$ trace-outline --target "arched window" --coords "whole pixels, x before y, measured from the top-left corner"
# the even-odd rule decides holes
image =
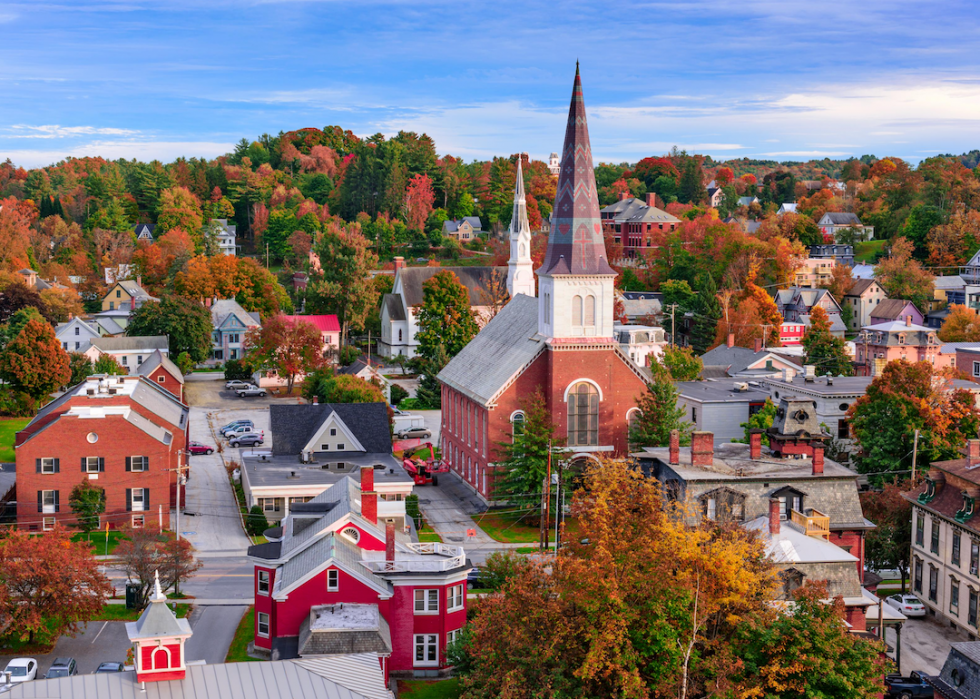
[[[526,248],[525,246],[522,242],[519,246],[519,258],[523,259],[526,253]]]
[[[400,329],[398,331],[398,341],[401,342],[403,341],[403,331],[404,330]]]
[[[595,327],[595,302],[596,300],[594,296],[590,295],[585,298],[585,306],[584,325],[588,327]]]
[[[544,308],[544,322],[548,324],[551,322],[550,315],[550,294],[545,293],[543,298]]]
[[[590,383],[582,381],[570,388],[568,396],[568,446],[598,446],[598,418],[599,396],[597,388]]]
[[[151,665],[152,669],[163,669],[170,668],[170,650],[161,646],[154,650],[151,656]]]
[[[581,296],[577,295],[572,298],[572,324],[575,326],[581,326],[583,319],[583,300]]]
[[[629,434],[633,434],[634,430],[638,426],[641,415],[641,411],[637,408],[631,408],[627,414],[627,425]]]
[[[521,411],[517,411],[511,416],[512,430],[512,438],[515,440],[524,434],[525,426],[525,414]]]

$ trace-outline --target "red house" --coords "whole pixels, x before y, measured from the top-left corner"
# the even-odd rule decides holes
[[[164,388],[183,402],[184,377],[179,368],[164,354],[160,350],[156,350],[149,358],[139,365],[136,373]]]
[[[604,244],[581,82],[577,71],[570,106],[552,224],[544,264],[537,270],[538,298],[517,294],[437,376],[442,386],[442,420],[443,458],[486,502],[493,499],[494,444],[511,439],[515,425],[523,422],[525,398],[539,391],[574,459],[626,454],[629,421],[636,412],[636,397],[645,390],[646,374],[619,347],[613,332],[615,271],[609,265]],[[511,260],[520,259],[520,241],[511,240]],[[523,199],[515,200],[515,216],[520,215]]]
[[[175,494],[177,469],[183,463],[187,440],[188,408],[173,394],[157,382],[141,376],[92,376],[43,407],[29,424],[17,434],[15,439],[17,508],[18,527],[31,531],[50,531],[57,523],[68,524],[75,520],[68,503],[71,491],[83,478],[103,488],[106,495],[106,506],[100,526],[168,527],[170,510]]]
[[[282,526],[266,533],[269,543],[249,547],[249,556],[255,566],[255,623],[254,650],[275,660],[345,652],[378,654],[387,680],[390,673],[405,676],[434,676],[449,667],[445,648],[456,640],[466,621],[466,575],[471,568],[462,547],[436,543],[414,543],[396,540],[395,521],[382,522],[379,527],[373,467],[362,467],[360,485],[349,476],[306,503],[294,503]]]

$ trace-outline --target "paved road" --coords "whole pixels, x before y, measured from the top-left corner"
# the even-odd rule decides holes
[[[188,661],[203,660],[209,664],[223,663],[237,628],[247,608],[246,606],[208,606],[194,608],[189,618],[193,632],[197,632],[188,639],[185,647]]]
[[[967,634],[942,624],[928,617],[910,619],[904,624],[901,634],[901,672],[906,676],[913,671],[934,675],[939,674],[949,652],[952,643],[971,641]],[[895,631],[889,627],[886,631],[886,641],[894,648],[896,641]]]

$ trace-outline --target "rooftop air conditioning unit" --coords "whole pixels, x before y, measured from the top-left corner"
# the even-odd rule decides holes
[[[745,382],[735,382],[734,385],[734,390],[737,392],[744,392],[748,390],[749,384]]]

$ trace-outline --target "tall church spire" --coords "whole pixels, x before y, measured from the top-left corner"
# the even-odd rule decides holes
[[[510,257],[508,264],[507,289],[511,298],[520,293],[532,297],[536,294],[530,253],[531,235],[527,212],[522,169],[523,154],[518,155],[513,211],[509,229]]]

